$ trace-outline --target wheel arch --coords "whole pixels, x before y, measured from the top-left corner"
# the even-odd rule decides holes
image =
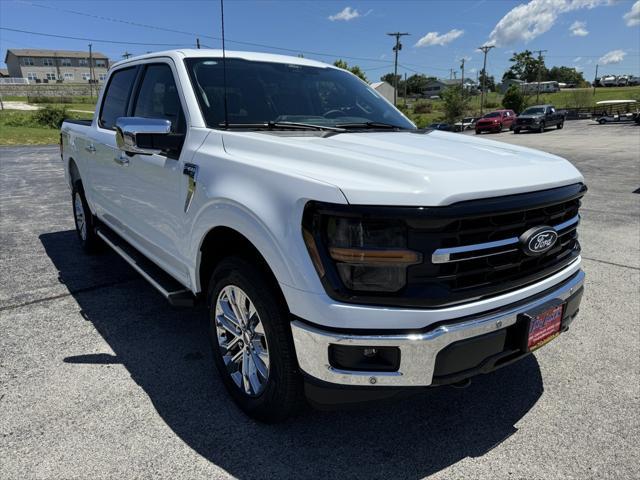
[[[199,283],[199,291],[204,295],[208,294],[210,278],[215,268],[221,260],[230,256],[237,256],[250,262],[261,270],[285,307],[287,303],[276,276],[265,256],[247,236],[235,229],[224,225],[220,225],[212,228],[207,232],[200,245],[196,276]]]

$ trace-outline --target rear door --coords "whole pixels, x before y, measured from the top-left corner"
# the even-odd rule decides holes
[[[99,115],[90,140],[86,146],[86,156],[89,166],[91,183],[90,194],[98,216],[110,224],[124,221],[126,217],[126,203],[122,195],[121,186],[126,179],[126,172],[117,161],[120,156],[115,139],[115,123],[117,118],[127,115],[129,100],[138,72],[138,66],[132,66],[114,71],[111,75],[102,98]]]

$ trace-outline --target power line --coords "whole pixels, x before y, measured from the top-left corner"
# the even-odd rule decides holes
[[[0,27],[0,30],[3,30],[15,32],[35,35],[48,37],[68,39],[82,41],[87,41],[101,43],[129,45],[154,46],[165,46],[167,47],[184,46],[187,44],[171,43],[151,43],[143,42],[121,41],[101,39],[96,39],[84,37],[78,37],[54,34],[43,33],[5,27]]]

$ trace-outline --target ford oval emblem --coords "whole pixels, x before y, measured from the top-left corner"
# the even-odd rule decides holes
[[[539,227],[534,227],[523,234],[520,238],[520,240],[524,253],[530,256],[534,256],[542,254],[550,250],[555,245],[558,238],[558,234],[553,228],[545,226],[541,226]]]

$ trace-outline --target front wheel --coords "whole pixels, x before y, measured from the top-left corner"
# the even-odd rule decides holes
[[[545,130],[545,124],[543,121],[542,124],[541,122],[538,130],[538,133],[543,133]]]
[[[304,403],[301,376],[299,372],[286,306],[282,305],[275,285],[260,268],[239,257],[230,257],[221,261],[213,273],[210,284],[209,297],[209,332],[215,363],[226,388],[238,406],[248,415],[258,420],[269,423],[281,421],[298,411]]]
[[[481,133],[481,131],[476,129],[475,132],[476,135],[480,135]]]
[[[79,180],[74,185],[72,191],[72,204],[74,215],[74,220],[76,232],[79,240],[84,251],[88,253],[94,253],[99,251],[101,241],[95,231],[95,219],[87,203],[82,184]]]
[[[514,128],[514,134],[519,134],[521,130],[518,128]]]

